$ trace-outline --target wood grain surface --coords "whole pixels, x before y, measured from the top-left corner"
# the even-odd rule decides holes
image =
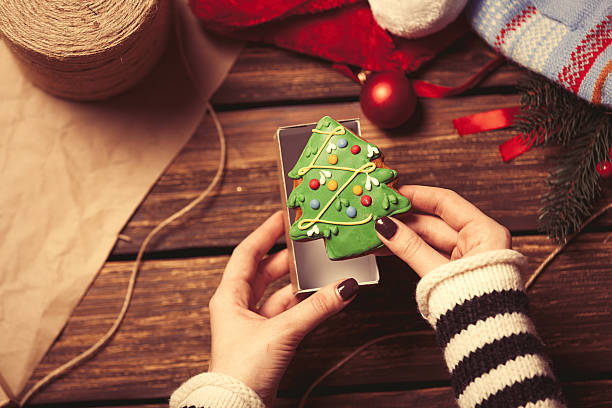
[[[309,398],[306,407],[311,408],[324,408],[328,407],[339,408],[352,408],[357,407],[380,408],[433,407],[433,406],[449,408],[456,406],[453,393],[450,387],[435,387],[431,388],[397,391],[375,392],[362,392],[327,395],[316,395]],[[574,382],[563,382],[564,395],[569,407],[592,408],[609,408],[612,404],[612,395],[608,392],[612,387],[612,381],[606,380]],[[130,405],[113,405],[114,408],[167,408],[168,404],[162,402],[157,403]],[[288,408],[297,406],[298,398],[281,398],[277,400],[276,408]],[[94,405],[88,404],[87,407],[101,408],[105,405]]]
[[[360,86],[333,70],[328,62],[261,45],[246,46],[230,74],[213,98],[228,142],[228,159],[223,181],[215,195],[155,239],[149,250],[156,253],[142,268],[131,307],[119,331],[107,347],[89,361],[44,389],[32,402],[44,406],[158,408],[164,406],[171,392],[184,380],[207,369],[210,354],[210,330],[208,324],[208,302],[217,285],[232,248],[281,205],[272,135],[279,126],[317,121],[324,114],[340,119],[362,116],[358,102]],[[555,246],[536,231],[540,195],[546,191],[545,178],[555,162],[555,148],[536,148],[507,165],[501,161],[497,146],[515,134],[509,129],[459,137],[453,129],[452,119],[469,114],[518,104],[515,84],[527,75],[525,70],[507,63],[465,96],[441,99],[421,99],[416,114],[407,125],[393,131],[382,131],[362,117],[362,136],[381,147],[388,165],[400,172],[400,182],[453,188],[513,231],[515,248],[530,257],[528,275]],[[417,312],[413,294],[418,279],[397,257],[379,258],[382,275],[381,285],[364,290],[346,310],[320,326],[304,340],[281,385],[279,407],[290,407],[315,378],[361,343],[384,334],[406,332],[408,336],[373,345],[321,384],[309,405],[314,407],[395,406],[454,406],[445,368],[433,334]],[[529,292],[532,314],[571,407],[612,407],[612,335],[611,296],[612,214],[607,214],[558,257]],[[205,118],[194,136],[161,177],[123,230],[129,241],[119,241],[111,257],[29,382],[27,387],[95,342],[110,326],[120,308],[129,275],[132,259],[143,238],[157,223],[195,198],[210,182],[218,164],[218,139],[210,118]],[[449,86],[461,84],[495,55],[490,48],[472,34],[410,76]],[[605,197],[612,197],[612,188],[606,189]]]
[[[456,405],[452,389],[448,387],[417,389],[408,391],[364,392],[311,397],[305,407],[327,408],[331,407],[338,408],[371,407],[399,408],[412,407],[455,407]],[[586,382],[563,382],[563,390],[569,407],[592,408],[602,408],[612,406],[612,395],[609,391],[612,387],[612,381],[588,381]],[[276,408],[284,408],[295,407],[298,399],[280,399]]]
[[[330,62],[267,46],[252,46],[248,47],[242,52],[229,75],[212,99],[212,103],[217,106],[232,105],[277,104],[288,101],[303,102],[312,100],[357,98],[361,88],[359,84],[335,71]],[[423,66],[420,70],[410,75],[411,78],[421,79],[447,86],[455,86],[462,83],[473,75],[492,58],[496,55],[487,45],[474,34],[470,34],[458,41],[441,55]],[[513,64],[507,63],[486,78],[481,84],[481,88],[513,87],[527,73]]]
[[[352,408],[357,407],[384,408],[429,407],[435,406],[449,408],[456,406],[451,387],[435,387],[431,388],[397,391],[362,392],[327,395],[316,395],[309,398],[306,407],[311,408],[317,407],[322,408],[330,407],[339,408]],[[592,408],[609,408],[612,404],[612,399],[607,391],[612,387],[612,381],[602,380],[596,381],[572,382],[563,382],[564,395],[569,407]],[[168,404],[164,402],[157,403],[118,405],[113,405],[113,408],[167,408]],[[275,408],[288,408],[297,406],[298,398],[278,398]],[[100,408],[105,405],[88,404],[81,406]],[[77,403],[74,407],[81,407]]]
[[[519,96],[494,94],[438,99],[424,99],[420,101],[421,108],[414,119],[402,128],[392,131],[382,131],[362,117],[362,135],[369,141],[379,146],[384,155],[386,164],[399,172],[399,183],[431,185],[455,190],[513,231],[534,231],[537,227],[537,213],[540,206],[540,197],[548,188],[545,182],[549,169],[555,165],[555,149],[547,147],[536,148],[508,164],[501,160],[497,146],[514,135],[509,129],[459,137],[452,125],[452,119],[475,112],[515,105]],[[181,248],[233,247],[273,212],[281,208],[273,135],[279,125],[315,122],[326,114],[338,119],[360,116],[358,102],[273,107],[223,112],[219,116],[224,128],[228,144],[227,165],[223,181],[216,194],[185,217],[177,228],[172,228],[152,243],[150,250],[169,250]],[[134,253],[152,227],[197,196],[212,178],[218,162],[218,147],[216,131],[210,120],[205,120],[199,130],[163,175],[124,229],[123,234],[131,237],[131,242],[119,241],[113,254]],[[606,214],[600,222],[612,226],[612,214]]]
[[[93,359],[53,384],[34,398],[35,403],[114,400],[144,398],[165,398],[185,379],[206,369],[209,356],[210,334],[208,324],[208,302],[219,280],[228,256],[210,256],[188,259],[146,261],[142,270],[132,305],[119,332],[108,346]],[[371,347],[326,380],[320,387],[328,393],[359,385],[364,391],[389,384],[402,384],[408,388],[447,381],[448,376],[432,332],[417,312],[413,295],[417,279],[407,266],[394,257],[379,258],[382,274],[381,285],[361,292],[353,304],[310,334],[302,344],[281,385],[283,395],[298,395],[323,371],[363,342],[381,335],[403,331],[411,332],[410,337],[388,341]],[[536,283],[529,293],[533,318],[552,358],[557,375],[566,382],[584,378],[598,378],[612,372],[612,362],[609,341],[612,331],[609,306],[612,278],[609,269],[612,241],[610,233],[586,233],[570,246]],[[105,267],[72,316],[66,328],[36,371],[29,385],[52,369],[92,344],[110,325],[120,307],[131,264],[127,262],[110,262]],[[553,247],[543,236],[514,237],[515,248],[529,256],[531,271]],[[612,398],[612,388],[600,394],[603,401]]]

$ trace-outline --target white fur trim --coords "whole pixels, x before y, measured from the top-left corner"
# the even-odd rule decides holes
[[[408,38],[416,38],[423,37],[441,30],[457,18],[467,3],[467,0],[369,0],[373,15],[377,23],[383,28],[396,35]]]

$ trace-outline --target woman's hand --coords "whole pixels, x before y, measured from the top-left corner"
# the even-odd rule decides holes
[[[294,295],[290,284],[270,296],[260,307],[256,307],[268,284],[289,272],[287,249],[266,257],[267,253],[284,231],[284,222],[280,211],[273,215],[236,247],[226,267],[220,284],[209,304],[212,339],[212,354],[209,371],[230,375],[251,387],[267,405],[274,401],[279,383],[299,343],[306,334],[327,318],[344,308],[354,297],[358,290],[357,282],[352,278],[328,285],[300,303]]]
[[[472,204],[453,191],[434,187],[416,186],[401,186],[398,191],[411,200],[414,209],[421,213],[406,215],[404,223],[388,217],[379,218],[375,226],[380,238],[388,249],[407,263],[421,278],[435,268],[454,260],[492,250],[511,248],[511,235],[507,229],[483,213]]]

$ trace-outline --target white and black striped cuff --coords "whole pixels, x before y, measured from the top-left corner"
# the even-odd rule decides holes
[[[444,354],[457,400],[461,407],[562,407],[560,388],[543,353],[543,346],[528,315],[528,304],[518,268],[525,264],[525,258],[517,252],[509,250],[493,251],[451,262],[431,272],[422,279],[417,288],[417,300],[421,313],[436,330],[436,336]]]

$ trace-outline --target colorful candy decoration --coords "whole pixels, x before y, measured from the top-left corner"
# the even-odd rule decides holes
[[[333,154],[331,154],[328,159],[328,162],[333,165],[334,165],[338,162],[338,158],[337,155]]]
[[[298,183],[286,201],[289,208],[301,207],[301,216],[292,224],[289,234],[292,240],[300,240],[324,238],[327,256],[331,259],[340,259],[363,254],[383,245],[375,232],[374,225],[377,219],[408,211],[411,206],[410,201],[387,185],[398,176],[393,169],[377,166],[380,151],[377,147],[362,140],[348,129],[328,116],[319,121],[295,166],[288,174],[290,178],[309,180],[309,183]],[[318,188],[313,188],[310,184],[314,180],[318,181]],[[330,161],[331,156],[335,156],[335,160]],[[324,184],[328,188],[320,188]],[[359,196],[359,204],[355,198]]]
[[[313,190],[317,190],[320,186],[320,183],[318,179],[311,179],[309,183],[309,187]]]

